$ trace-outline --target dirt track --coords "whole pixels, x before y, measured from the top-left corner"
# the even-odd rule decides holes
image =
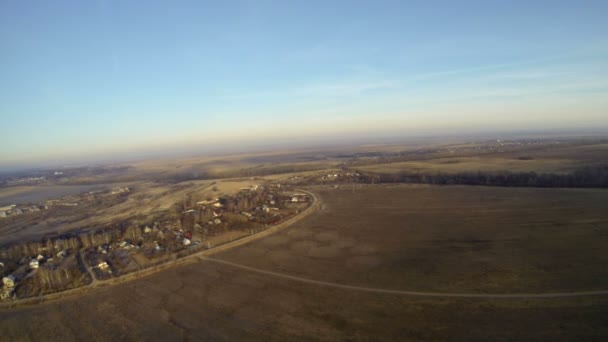
[[[608,290],[567,292],[539,293],[494,294],[484,293],[457,293],[435,292],[427,292],[400,290],[385,289],[359,286],[348,285],[311,279],[261,269],[247,266],[223,260],[206,257],[199,257],[201,260],[211,262],[273,277],[281,278],[303,283],[348,290],[368,292],[384,294],[392,294],[419,297],[467,298],[502,299],[524,299],[547,298],[555,298],[576,297],[589,296],[608,295]]]
[[[482,341],[532,340],[539,341],[604,340],[608,337],[608,296],[590,294],[577,297],[540,297],[533,300],[520,296],[547,291],[556,294],[607,289],[606,251],[608,244],[608,192],[592,190],[501,189],[464,187],[395,186],[376,186],[362,189],[314,189],[325,206],[306,219],[263,239],[224,251],[210,258],[196,256],[191,262],[173,265],[162,272],[45,304],[0,311],[0,332],[6,340],[203,340],[224,341],[349,340],[358,341],[381,340],[451,340]],[[403,288],[415,293],[481,294],[484,298],[403,295]],[[492,293],[509,293],[514,298],[487,297]]]

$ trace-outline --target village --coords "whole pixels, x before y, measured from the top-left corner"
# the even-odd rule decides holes
[[[77,288],[99,281],[107,280],[169,262],[198,251],[210,249],[246,236],[253,235],[294,216],[310,205],[311,200],[306,194],[295,191],[289,186],[278,184],[267,184],[241,188],[236,194],[196,199],[191,198],[175,205],[180,210],[171,210],[149,222],[137,225],[127,221],[91,230],[69,232],[59,236],[47,237],[38,240],[11,244],[0,249],[0,272],[2,279],[0,298],[5,301],[25,298]],[[97,196],[128,196],[132,189],[124,187],[96,193],[87,193],[46,202],[49,206],[76,205]]]
[[[15,204],[6,206],[0,207],[0,218],[5,218],[13,216],[17,216],[41,211],[42,210],[48,210],[49,207],[46,205],[22,205],[18,206]]]

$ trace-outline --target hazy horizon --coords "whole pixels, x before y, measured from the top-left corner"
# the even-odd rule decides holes
[[[227,143],[178,145],[161,148],[157,147],[151,147],[131,150],[93,153],[87,156],[75,155],[67,155],[57,158],[39,159],[35,161],[25,161],[9,163],[4,162],[0,164],[0,173],[7,173],[39,169],[49,169],[67,167],[122,165],[151,160],[173,160],[202,157],[216,157],[255,154],[274,153],[284,153],[319,152],[326,151],[330,153],[340,150],[355,150],[360,147],[375,146],[408,145],[412,146],[434,144],[442,144],[500,139],[506,140],[514,139],[583,138],[608,138],[608,129],[591,129],[563,130],[486,130],[459,132],[434,132],[422,131],[415,133],[403,134],[391,130],[382,135],[376,135],[372,132],[327,136],[300,136],[296,138],[268,140],[251,138],[247,141],[235,141]]]
[[[504,132],[533,132],[604,133],[608,131],[608,43],[607,2],[597,1],[578,6],[568,2],[551,1],[525,2],[355,2],[186,2],[175,4],[156,2],[128,3],[108,1],[73,3],[59,1],[31,3],[0,3],[0,90],[1,141],[0,170],[67,163],[120,160],[180,152],[197,153],[305,146],[347,141]]]

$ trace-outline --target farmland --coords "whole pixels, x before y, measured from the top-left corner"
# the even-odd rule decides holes
[[[337,187],[310,187],[322,200],[322,211],[276,234],[214,256],[221,260],[276,273],[331,283],[393,290],[485,294],[568,292],[608,289],[608,273],[606,269],[608,238],[608,192],[596,189],[550,189],[412,185],[354,185]],[[39,305],[0,312],[0,329],[7,338],[79,340],[93,336],[97,339],[277,340],[294,339],[333,340],[442,340],[451,339],[474,340],[602,340],[608,336],[607,320],[608,298],[600,296],[534,299],[478,299],[417,297],[332,288],[254,272],[202,260],[131,282],[102,289],[85,295]]]

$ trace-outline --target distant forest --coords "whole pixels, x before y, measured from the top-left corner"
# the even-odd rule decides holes
[[[608,165],[586,166],[568,174],[543,173],[529,172],[511,172],[507,171],[495,172],[472,172],[425,174],[420,173],[376,174],[364,176],[362,180],[367,183],[415,183],[445,185],[455,184],[468,185],[502,186],[509,187],[569,187],[592,188],[604,188],[608,187]]]

